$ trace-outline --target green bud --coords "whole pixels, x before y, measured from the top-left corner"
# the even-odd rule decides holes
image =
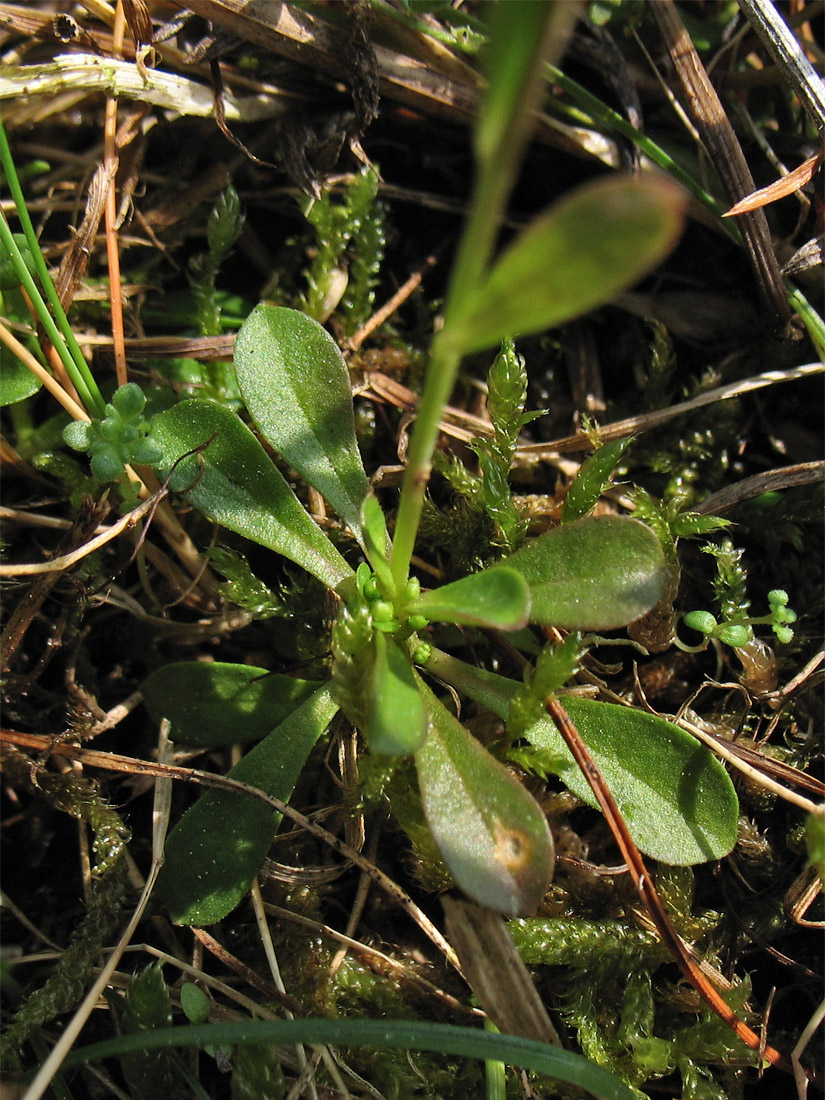
[[[428,643],[420,640],[415,646],[412,653],[412,658],[414,663],[420,665],[425,665],[429,659],[432,653],[432,646]]]
[[[785,590],[775,589],[769,592],[767,596],[768,602],[772,609],[783,607],[788,604],[789,598],[788,594]]]
[[[392,603],[378,599],[372,604],[371,611],[373,619],[376,625],[394,620],[395,616],[395,609]]]
[[[429,625],[429,621],[424,615],[411,615],[407,621],[411,630],[415,632],[422,630]]]
[[[410,577],[406,584],[404,591],[404,598],[405,602],[411,602],[419,597],[420,593],[420,581],[414,577]]]

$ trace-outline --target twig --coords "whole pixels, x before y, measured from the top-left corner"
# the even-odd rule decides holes
[[[769,0],[738,0],[739,5],[754,30],[796,93],[803,107],[821,136],[825,140],[825,83],[804,52],[774,3]]]
[[[327,925],[271,903],[264,902],[264,909],[272,915],[310,928],[317,934],[325,936],[341,944],[353,952],[364,957],[367,962],[372,961],[374,968],[378,971],[382,968],[395,972],[401,980],[416,984],[457,1012],[483,1018],[484,1014],[481,1009],[467,1006],[455,997],[441,989],[419,974],[385,953],[345,934]]]
[[[264,908],[259,882],[257,876],[253,880],[251,887],[251,898],[258,931],[273,982],[280,993],[286,995],[286,989],[282,978]],[[295,1048],[299,1067],[302,1072],[307,1066],[306,1050],[300,1045]],[[318,1100],[316,1084],[313,1076],[307,1083],[308,1091],[313,1100]],[[289,1008],[285,1008],[285,1018],[294,1019],[295,1015]]]
[[[746,478],[711,495],[695,507],[693,511],[705,514],[716,514],[747,500],[753,499],[765,493],[819,482],[825,479],[825,461],[818,460],[784,467],[768,471]]]
[[[79,405],[29,351],[4,325],[0,322],[0,341],[41,381],[44,386],[69,414],[76,420],[89,422],[90,418],[83,408]]]
[[[158,778],[155,788],[153,821],[152,865],[143,891],[135,909],[115,948],[79,1007],[24,1095],[23,1100],[40,1100],[81,1031],[107,985],[142,918],[155,884],[163,859],[163,848],[171,805],[171,779],[157,772]],[[169,724],[164,720],[161,724],[159,758],[163,759],[168,743]]]
[[[794,1077],[797,1088],[799,1100],[805,1100],[807,1093],[808,1077],[800,1061],[802,1054],[825,1018],[825,1000],[823,1000],[812,1015],[791,1055]]]
[[[133,526],[147,513],[157,506],[159,497],[156,493],[119,520],[77,549],[69,553],[42,563],[25,563],[0,566],[0,576],[23,576],[59,572],[69,568],[114,538],[128,528]],[[159,489],[160,499],[166,495],[167,490]]]
[[[600,439],[605,442],[657,428],[675,417],[718,401],[734,398],[767,386],[813,376],[825,372],[825,362],[814,362],[787,370],[769,371],[740,381],[715,388],[686,401],[649,413],[614,422],[599,428]],[[548,443],[519,445],[516,454],[516,463],[520,456],[548,456],[569,451],[581,451],[593,448],[590,438],[584,431]]]
[[[118,387],[124,385],[128,380],[124,343],[122,288],[117,231],[117,198],[116,177],[118,162],[116,140],[118,100],[110,95],[106,102],[104,129],[104,167],[108,180],[105,207],[106,244],[108,265],[112,337]],[[119,59],[122,53],[125,27],[123,0],[117,0],[115,23],[113,29],[112,51],[115,58]]]
[[[348,340],[347,345],[353,352],[358,349],[367,337],[389,318],[409,297],[421,283],[425,272],[437,263],[437,258],[431,255],[427,257],[420,269],[412,274],[382,307],[378,309],[368,321]]]
[[[58,743],[52,738],[4,729],[0,729],[0,743],[32,748],[82,761],[87,766],[136,774],[164,776],[255,798],[289,819],[330,847],[341,856],[367,871],[370,876],[419,926],[424,933],[444,955],[448,962],[461,974],[460,963],[453,949],[441,933],[406,892],[389,877],[360,853],[286,803],[256,788],[227,777],[204,771],[146,761],[140,759]]]
[[[809,813],[821,816],[825,813],[825,806],[812,801],[772,779],[762,771],[748,762],[722,739],[706,732],[693,723],[682,717],[676,720],[675,724],[687,731],[748,778],[772,793]]]

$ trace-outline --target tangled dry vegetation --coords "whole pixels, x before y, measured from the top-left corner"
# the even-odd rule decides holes
[[[74,1097],[436,1098],[667,1097],[725,1100],[813,1096],[821,1086],[822,958],[822,491],[821,148],[825,124],[821,3],[595,0],[590,5],[500,3],[512,24],[547,9],[557,40],[545,53],[479,4],[382,0],[248,5],[232,0],[0,3],[4,213],[0,380],[3,415],[3,1095]],[[542,611],[531,546],[561,546],[566,527],[583,533],[564,581],[578,609]],[[36,272],[24,209],[55,290],[44,318],[22,271]],[[488,78],[511,116],[484,105],[490,26],[507,46]],[[636,570],[655,595],[616,613],[613,594]],[[702,756],[696,773],[673,774],[646,742]],[[530,253],[525,228],[554,202],[566,211]],[[285,438],[303,416],[322,442],[313,454]],[[196,842],[179,822],[207,785]],[[515,93],[500,89],[535,60],[537,80]],[[489,800],[499,830],[473,839]],[[473,180],[501,176],[501,195],[473,192]],[[467,258],[482,236],[489,247],[471,280]],[[619,203],[615,238],[595,227]],[[283,382],[266,381],[284,356]]]

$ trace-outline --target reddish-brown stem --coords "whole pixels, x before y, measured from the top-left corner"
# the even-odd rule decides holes
[[[661,938],[688,979],[706,1002],[731,1028],[744,1043],[767,1061],[789,1073],[794,1072],[790,1063],[776,1050],[762,1041],[759,1036],[739,1018],[692,960],[684,943],[669,919],[640,853],[631,837],[615,802],[577,728],[559,699],[551,695],[544,700],[546,708],[586,778],[608,823],[642,901]]]

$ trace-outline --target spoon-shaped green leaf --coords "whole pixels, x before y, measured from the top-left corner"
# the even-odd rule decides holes
[[[236,377],[247,408],[264,438],[311,485],[316,488],[356,534],[361,537],[361,507],[369,489],[356,440],[349,372],[338,346],[322,326],[311,317],[291,309],[261,304],[254,309],[238,332],[234,355]]]
[[[529,622],[530,602],[530,590],[522,575],[514,569],[499,567],[480,572],[422,594],[404,608],[408,613],[425,615],[430,620],[478,626],[508,631],[521,629]]]
[[[409,755],[419,749],[426,735],[427,729],[426,710],[410,660],[394,640],[376,632],[374,639],[376,652],[371,681],[371,695],[366,733],[371,752],[389,755]]]
[[[644,853],[664,863],[684,866],[724,857],[736,842],[739,803],[731,780],[720,760],[686,731],[660,717],[636,709],[565,695],[563,704],[579,730],[613,796],[636,844]],[[431,651],[426,669],[505,719],[511,698],[521,685],[504,677],[471,666],[435,649]],[[560,761],[558,772],[564,783],[585,802],[597,808],[595,796],[552,720],[547,715],[531,725],[524,735],[534,745],[546,750]]]
[[[526,543],[501,564],[519,572],[528,583],[532,597],[531,622],[577,630],[607,630],[624,626],[645,614],[659,599],[667,574],[663,552],[655,534],[643,524],[630,518],[608,516],[584,519],[562,526]]]
[[[611,299],[617,292],[632,285],[668,254],[681,230],[686,194],[667,177],[650,175],[642,178],[611,177],[583,185],[559,201],[520,234],[472,294],[466,296],[460,316],[452,316],[451,338],[465,354],[494,345],[506,338],[536,332],[567,321]]]
[[[332,589],[354,573],[301,505],[252,432],[231,412],[215,402],[199,400],[186,400],[153,418],[150,438],[160,446],[162,454],[158,469],[166,476],[183,454],[212,440],[200,456],[191,455],[176,466],[169,482],[173,489],[184,493],[194,506],[221,525],[281,554],[302,567]]]
[[[242,794],[210,789],[185,814],[167,837],[164,862],[158,881],[158,889],[169,907],[171,918],[178,924],[209,925],[222,919],[241,902],[260,867],[282,816],[264,803]],[[318,690],[256,746],[228,774],[232,778],[261,789],[285,802],[289,799],[309,752],[338,709],[326,685]]]
[[[319,683],[275,674],[263,668],[233,663],[188,661],[168,664],[156,670],[142,684],[141,693],[153,720],[158,723],[165,716],[171,723],[170,739],[204,747],[228,745],[264,737],[316,690]]]
[[[508,916],[534,914],[551,881],[554,868],[554,852],[552,839],[543,812],[522,785],[478,743],[422,682],[421,687],[429,715],[428,736],[415,758],[426,819],[440,852],[458,885],[473,899]]]

